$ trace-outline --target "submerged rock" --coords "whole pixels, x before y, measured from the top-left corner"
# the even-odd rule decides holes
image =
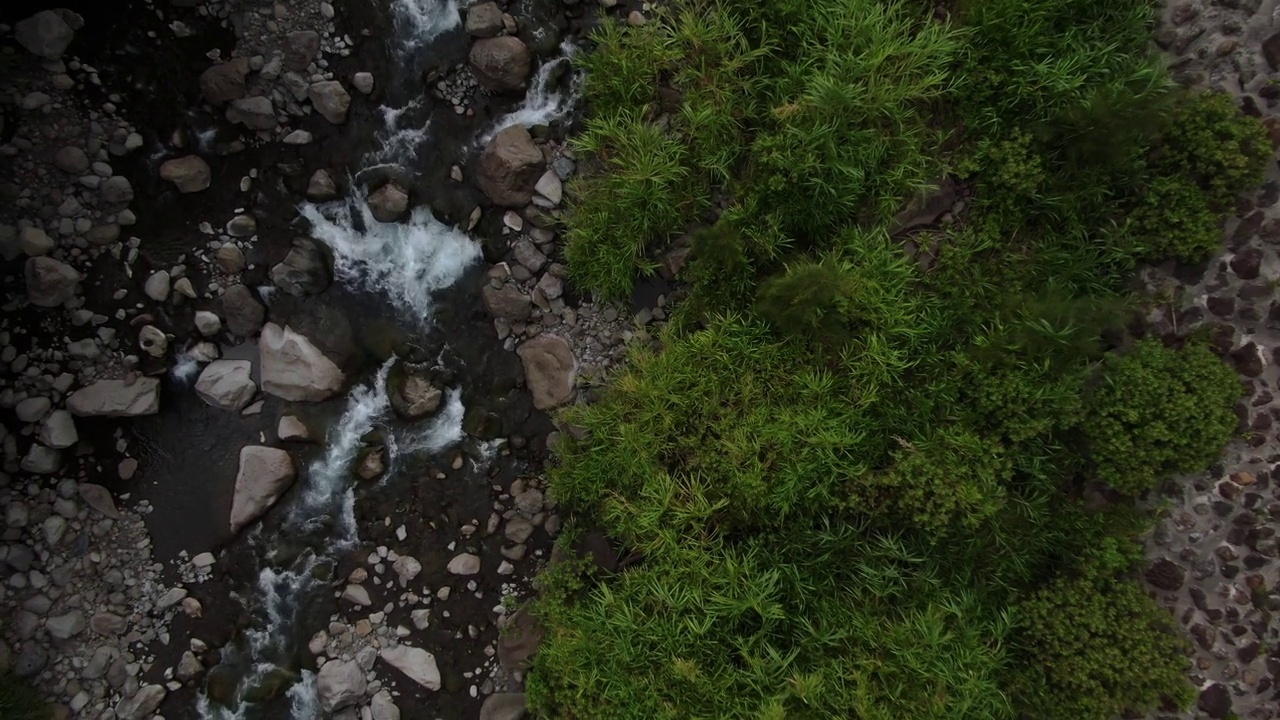
[[[272,322],[263,327],[259,343],[262,387],[265,392],[289,401],[320,401],[335,395],[342,387],[346,378],[341,368],[326,356],[308,339],[287,326],[282,327]]]
[[[262,446],[246,446],[240,450],[239,468],[236,480],[230,517],[231,532],[236,532],[263,515],[296,480],[296,470],[291,456],[284,450]]]

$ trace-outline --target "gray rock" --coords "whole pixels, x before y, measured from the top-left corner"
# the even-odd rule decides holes
[[[262,446],[247,446],[241,449],[230,517],[231,532],[236,532],[265,513],[296,480],[296,471],[291,456],[284,450]]]
[[[368,95],[374,90],[374,78],[372,74],[368,72],[358,72],[354,74],[352,81],[353,85],[361,94]]]
[[[389,691],[383,689],[372,697],[370,705],[372,720],[400,720],[401,716],[400,710],[395,704]]]
[[[175,673],[179,680],[186,681],[192,680],[200,674],[203,670],[203,666],[191,651],[185,651],[177,665]]]
[[[308,339],[287,326],[282,327],[272,322],[263,327],[259,342],[261,383],[265,392],[290,401],[319,401],[331,397],[341,389],[346,378],[341,368],[326,356]]]
[[[500,288],[494,288],[486,284],[481,291],[483,304],[488,312],[496,318],[504,319],[510,321],[519,321],[528,319],[532,313],[532,307],[530,298],[514,285],[505,285]]]
[[[160,685],[147,685],[140,689],[130,697],[119,702],[114,709],[118,720],[143,720],[152,716],[163,701],[167,693],[166,689]]]
[[[25,505],[19,502],[10,502],[5,510],[6,525],[10,528],[22,528],[27,526],[29,522],[29,511]]]
[[[408,209],[409,197],[405,191],[394,183],[387,183],[370,194],[367,199],[367,203],[374,218],[380,222],[387,223],[399,221],[404,217]]]
[[[523,89],[530,73],[532,64],[532,54],[527,45],[517,37],[511,36],[484,38],[474,43],[469,54],[469,62],[478,80],[488,89],[498,91],[511,91]]]
[[[314,107],[329,122],[336,125],[345,124],[351,99],[349,94],[338,81],[330,80],[312,84],[308,89],[308,95]]]
[[[173,282],[172,290],[182,296],[191,299],[196,299],[198,296],[189,278],[183,277]]]
[[[41,526],[42,534],[47,544],[52,547],[57,545],[65,535],[68,528],[68,524],[67,519],[59,515],[54,515],[45,519]]]
[[[205,160],[195,155],[188,155],[183,157],[166,160],[159,168],[159,174],[161,178],[174,184],[178,191],[184,194],[202,191],[208,188],[211,183],[211,169]]]
[[[361,701],[365,693],[367,685],[364,671],[353,661],[344,661],[332,660],[320,668],[317,678],[317,692],[322,710],[327,713],[333,713]]]
[[[48,652],[36,642],[24,642],[21,650],[13,661],[13,674],[20,678],[27,678],[36,676],[45,666],[48,660]]]
[[[367,607],[373,604],[367,589],[361,585],[357,584],[348,584],[344,589],[340,599],[360,607]]]
[[[530,239],[522,238],[514,243],[513,254],[516,260],[533,274],[539,273],[547,262],[547,258]]]
[[[80,483],[79,488],[79,494],[89,507],[107,517],[114,519],[120,519],[120,514],[109,491],[103,486],[90,483]]]
[[[55,249],[56,245],[55,241],[46,234],[42,229],[34,227],[28,227],[21,230],[19,236],[19,244],[23,253],[29,257],[37,257],[47,255]]]
[[[498,35],[503,29],[502,11],[495,2],[490,1],[476,5],[468,9],[466,13],[465,29],[471,36],[479,38],[489,38]]]
[[[320,294],[330,285],[332,278],[326,256],[318,242],[306,237],[295,237],[292,242],[292,247],[284,259],[273,267],[270,274],[273,283],[289,294],[300,297]]]
[[[525,716],[526,708],[526,697],[524,693],[496,693],[485,699],[480,711],[480,720],[519,720]]]
[[[563,295],[563,279],[549,273],[540,278],[535,287],[536,290],[541,292],[543,297],[550,301],[559,298]]]
[[[400,645],[395,647],[382,650],[379,654],[379,658],[393,667],[422,687],[431,690],[439,690],[441,686],[441,678],[434,655],[422,649],[404,645]]]
[[[534,407],[544,410],[551,409],[569,402],[574,397],[577,362],[567,341],[556,335],[542,334],[522,344],[516,349],[524,368],[526,383],[533,397]]]
[[[59,58],[74,38],[74,29],[54,10],[43,10],[17,23],[14,27],[14,36],[16,41],[32,54],[51,60]]]
[[[76,146],[66,146],[56,152],[53,159],[54,165],[64,172],[79,176],[90,170],[91,162],[84,150]]]
[[[451,559],[447,567],[448,572],[452,574],[465,576],[474,575],[480,572],[481,566],[481,560],[478,556],[468,553],[462,553]]]
[[[55,473],[62,467],[61,453],[56,450],[37,444],[32,444],[20,464],[22,471],[40,475],[47,475]]]
[[[114,175],[103,180],[99,186],[99,196],[106,205],[118,205],[130,203],[134,197],[134,191],[128,179],[119,175]]]
[[[287,145],[293,145],[295,146],[308,144],[314,141],[314,136],[307,130],[297,129],[292,131],[283,138],[282,142]]]
[[[321,47],[321,39],[318,33],[308,30],[290,32],[285,38],[283,63],[285,68],[292,71],[304,71],[316,57]]]
[[[154,414],[159,411],[159,380],[155,378],[139,378],[131,383],[115,379],[101,380],[78,390],[67,399],[67,408],[76,416],[130,417]]]
[[[243,98],[246,92],[245,80],[250,70],[248,59],[242,57],[238,57],[206,69],[201,75],[199,81],[201,92],[206,101],[216,106]]]
[[[156,302],[163,302],[168,299],[171,289],[171,276],[166,270],[160,270],[149,276],[144,284],[144,293],[151,299]]]
[[[160,329],[152,325],[145,325],[140,329],[138,339],[139,347],[151,356],[159,358],[166,355],[168,347],[168,338]]]
[[[338,195],[337,187],[330,173],[324,169],[318,169],[311,175],[306,192],[306,197],[313,202],[324,202],[335,199]]]
[[[517,125],[505,129],[495,135],[482,152],[476,179],[478,186],[491,201],[502,207],[522,207],[530,203],[535,185],[545,170],[545,160],[529,133],[523,126]]]
[[[94,615],[89,622],[89,627],[96,633],[100,635],[111,637],[117,636],[124,633],[128,627],[128,623],[126,619],[113,613],[107,612],[102,612]]]
[[[79,609],[65,614],[49,618],[45,624],[46,631],[56,640],[65,641],[81,633],[86,627],[86,622],[83,614]]]
[[[37,396],[27,398],[19,402],[14,408],[18,420],[24,423],[33,423],[42,419],[49,411],[52,407],[52,402],[46,397]]]
[[[47,308],[58,307],[75,296],[76,287],[80,280],[80,274],[71,266],[49,257],[29,257],[24,268],[28,300],[34,305]]]
[[[247,265],[245,257],[242,250],[236,244],[228,243],[219,247],[215,254],[215,261],[221,271],[230,275],[235,275],[243,271]]]
[[[228,234],[234,237],[249,237],[255,234],[257,229],[256,220],[254,216],[246,214],[239,214],[232,218],[226,225],[226,230]]]
[[[251,363],[246,360],[216,360],[205,367],[195,385],[196,394],[209,405],[226,410],[239,411],[248,405],[257,391],[257,386],[250,377]]]
[[[205,337],[216,337],[221,330],[222,324],[221,320],[216,313],[208,311],[196,311],[194,319],[194,323],[198,332]]]
[[[229,122],[241,124],[250,129],[259,130],[273,130],[277,124],[274,107],[270,99],[263,96],[255,96],[237,99],[232,101],[226,112],[226,117]]]
[[[221,314],[225,319],[227,329],[233,334],[240,337],[252,337],[263,327],[266,311],[262,304],[256,299],[251,291],[245,285],[233,285],[226,290],[220,299]]]
[[[63,449],[71,447],[78,442],[78,433],[72,416],[67,410],[59,409],[52,412],[42,425],[39,435],[40,442],[54,449]]]
[[[305,442],[311,440],[310,432],[300,419],[292,415],[285,415],[280,418],[277,429],[277,437],[282,441],[298,441]]]
[[[392,568],[403,586],[418,576],[423,569],[421,563],[416,559],[410,556],[401,556],[393,563]]]

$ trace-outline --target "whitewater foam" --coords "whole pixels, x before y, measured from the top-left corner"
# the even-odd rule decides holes
[[[492,137],[505,128],[517,125],[528,127],[548,124],[568,117],[576,107],[581,93],[582,74],[572,68],[573,59],[579,51],[569,39],[561,44],[559,57],[544,61],[536,73],[520,105],[513,111],[501,117],[486,131],[476,138],[475,146],[487,144]],[[569,88],[562,92],[558,87],[562,72],[570,72]]]

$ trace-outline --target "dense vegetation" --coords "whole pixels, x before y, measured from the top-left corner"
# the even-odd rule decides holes
[[[605,297],[625,298],[673,246],[692,249],[680,276],[687,289],[656,349],[638,348],[598,402],[565,410],[563,419],[580,429],[563,442],[551,489],[582,528],[602,528],[631,559],[611,573],[567,561],[547,572],[537,610],[548,631],[529,681],[530,700],[544,716],[564,719],[880,718],[1103,720],[1123,711],[1188,700],[1182,639],[1133,579],[1144,521],[1130,502],[1167,474],[1205,468],[1231,436],[1240,382],[1197,338],[1142,338],[1132,330],[1143,305],[1130,280],[1140,261],[1203,261],[1218,247],[1220,219],[1237,194],[1259,183],[1270,147],[1260,127],[1223,96],[1175,89],[1147,48],[1154,13],[1143,0],[987,0],[963,3],[944,19],[921,0],[682,0],[639,28],[605,22],[586,58],[589,119],[579,143],[588,171],[571,186],[566,255],[575,282]],[[954,196],[906,232],[899,222],[950,189]],[[1109,501],[1087,507],[1082,498],[1101,489]]]
[[[2,671],[0,675],[0,718],[7,720],[46,720],[52,717],[51,708],[40,699],[37,693],[7,671]]]

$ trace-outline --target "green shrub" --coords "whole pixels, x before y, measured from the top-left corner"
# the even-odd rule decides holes
[[[1017,606],[1018,630],[1015,642],[1029,662],[1019,683],[1018,703],[1028,716],[1048,720],[1108,720],[1124,713],[1156,706],[1166,696],[1186,704],[1191,688],[1186,679],[1187,660],[1182,653],[1185,642],[1176,634],[1167,613],[1160,609],[1135,582],[1087,574],[1080,577],[1061,578],[1043,587]]]
[[[1223,93],[1205,92],[1188,94],[1175,104],[1162,139],[1161,156],[1157,164],[1161,174],[1187,177],[1202,190],[1211,209],[1221,211],[1231,207],[1237,195],[1260,184],[1263,179],[1266,165],[1272,154],[1272,146],[1260,121],[1243,114],[1237,109],[1231,96]]]
[[[747,240],[732,221],[723,218],[713,226],[700,229],[693,233],[689,257],[683,274],[693,290],[681,310],[701,320],[716,314],[729,313],[744,305],[754,286],[754,268],[747,252]]]
[[[703,202],[691,184],[684,146],[674,137],[647,121],[637,112],[623,112],[596,119],[584,134],[573,141],[578,149],[601,163],[600,170],[579,175],[570,185],[570,226],[566,236],[565,256],[574,281],[611,299],[629,296],[637,274],[652,274],[657,266],[646,253],[664,243],[669,234],[682,230]]]
[[[47,720],[53,716],[50,707],[41,699],[37,693],[11,674],[6,672],[0,674],[0,718],[7,720]]]
[[[1200,470],[1212,463],[1228,440],[1237,423],[1232,407],[1243,392],[1237,375],[1202,345],[1192,344],[1181,350],[1170,350],[1152,339],[1138,342],[1124,354],[1110,357],[1098,387],[1092,395],[1083,427],[1097,477],[1123,493],[1137,494],[1149,489],[1166,474]]]
[[[1139,205],[1128,218],[1127,227],[1118,233],[1131,245],[1128,249],[1137,258],[1151,260],[1174,258],[1190,263],[1201,262],[1214,254],[1222,243],[1222,232],[1219,218],[1207,204],[1205,194],[1185,176],[1167,176],[1156,179]]]
[[[657,104],[659,82],[662,75],[679,55],[662,23],[654,22],[638,27],[627,26],[620,23],[604,22],[590,35],[595,47],[594,51],[576,56],[575,62],[585,73],[583,90],[587,103],[597,113],[638,112],[643,115]]]

